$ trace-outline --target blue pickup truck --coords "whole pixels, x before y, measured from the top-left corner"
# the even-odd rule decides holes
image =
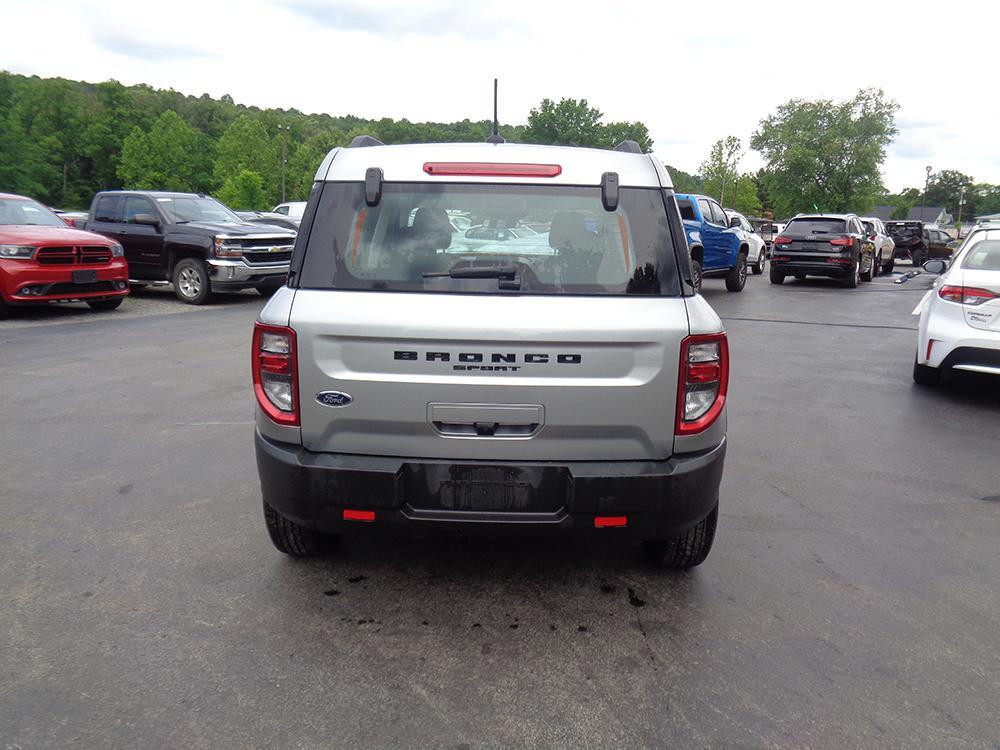
[[[749,244],[737,225],[739,220],[730,221],[722,207],[713,199],[704,195],[677,194],[676,198],[685,229],[691,258],[695,287],[700,290],[703,276],[724,276],[727,291],[741,292],[746,284]]]

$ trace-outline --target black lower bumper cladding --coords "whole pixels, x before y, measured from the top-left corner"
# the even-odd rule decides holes
[[[725,441],[709,451],[657,461],[483,463],[476,461],[440,461],[311,452],[296,446],[270,440],[256,433],[257,461],[264,501],[286,517],[309,528],[334,533],[370,528],[406,526],[408,533],[469,532],[566,533],[617,537],[654,538],[669,536],[692,527],[706,517],[717,504],[726,450]],[[344,518],[344,510],[374,512],[374,523],[362,523]],[[614,529],[595,527],[596,517],[617,519]]]

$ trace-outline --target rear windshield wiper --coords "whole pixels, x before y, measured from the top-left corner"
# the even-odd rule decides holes
[[[459,266],[446,271],[434,272],[425,272],[421,275],[425,278],[446,277],[461,279],[489,279],[493,278],[507,280],[514,280],[518,274],[514,266]]]
[[[498,279],[498,287],[502,290],[521,290],[521,280],[517,273],[517,269],[513,266],[457,266],[448,271],[436,272],[424,272],[421,276],[428,278],[481,279]]]

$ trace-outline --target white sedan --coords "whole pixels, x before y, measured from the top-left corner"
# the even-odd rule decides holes
[[[913,372],[913,380],[920,385],[937,385],[943,371],[956,370],[990,374],[1000,376],[1000,228],[984,227],[973,232],[948,265],[942,260],[929,260],[923,266],[927,272],[940,274],[933,287],[923,298],[912,314],[920,316],[917,351]]]

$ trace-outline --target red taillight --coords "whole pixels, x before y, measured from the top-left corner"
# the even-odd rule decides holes
[[[374,511],[367,510],[345,509],[343,511],[343,519],[349,521],[374,522],[376,517]]]
[[[428,162],[423,165],[423,170],[430,176],[487,176],[510,177],[545,177],[549,178],[559,176],[562,171],[561,165],[553,164],[498,163],[450,162]]]
[[[688,435],[702,432],[715,422],[724,409],[728,388],[729,362],[728,341],[725,333],[705,335],[693,335],[684,339],[681,346],[676,426],[675,431],[677,435]]]
[[[595,516],[594,523],[595,528],[619,528],[627,526],[627,516]]]
[[[779,235],[779,236],[773,239],[772,244],[781,245],[793,243],[793,239],[789,237]]]
[[[252,372],[255,396],[260,407],[271,420],[282,425],[299,426],[295,331],[290,328],[256,323],[254,328],[252,350]]]
[[[853,239],[848,237],[844,238],[834,238],[829,241],[831,245],[838,246],[845,246],[849,247],[853,245]]]
[[[944,300],[961,304],[970,305],[974,306],[983,304],[993,299],[997,299],[999,295],[989,290],[979,288],[959,286],[946,285],[939,288],[938,295]]]

